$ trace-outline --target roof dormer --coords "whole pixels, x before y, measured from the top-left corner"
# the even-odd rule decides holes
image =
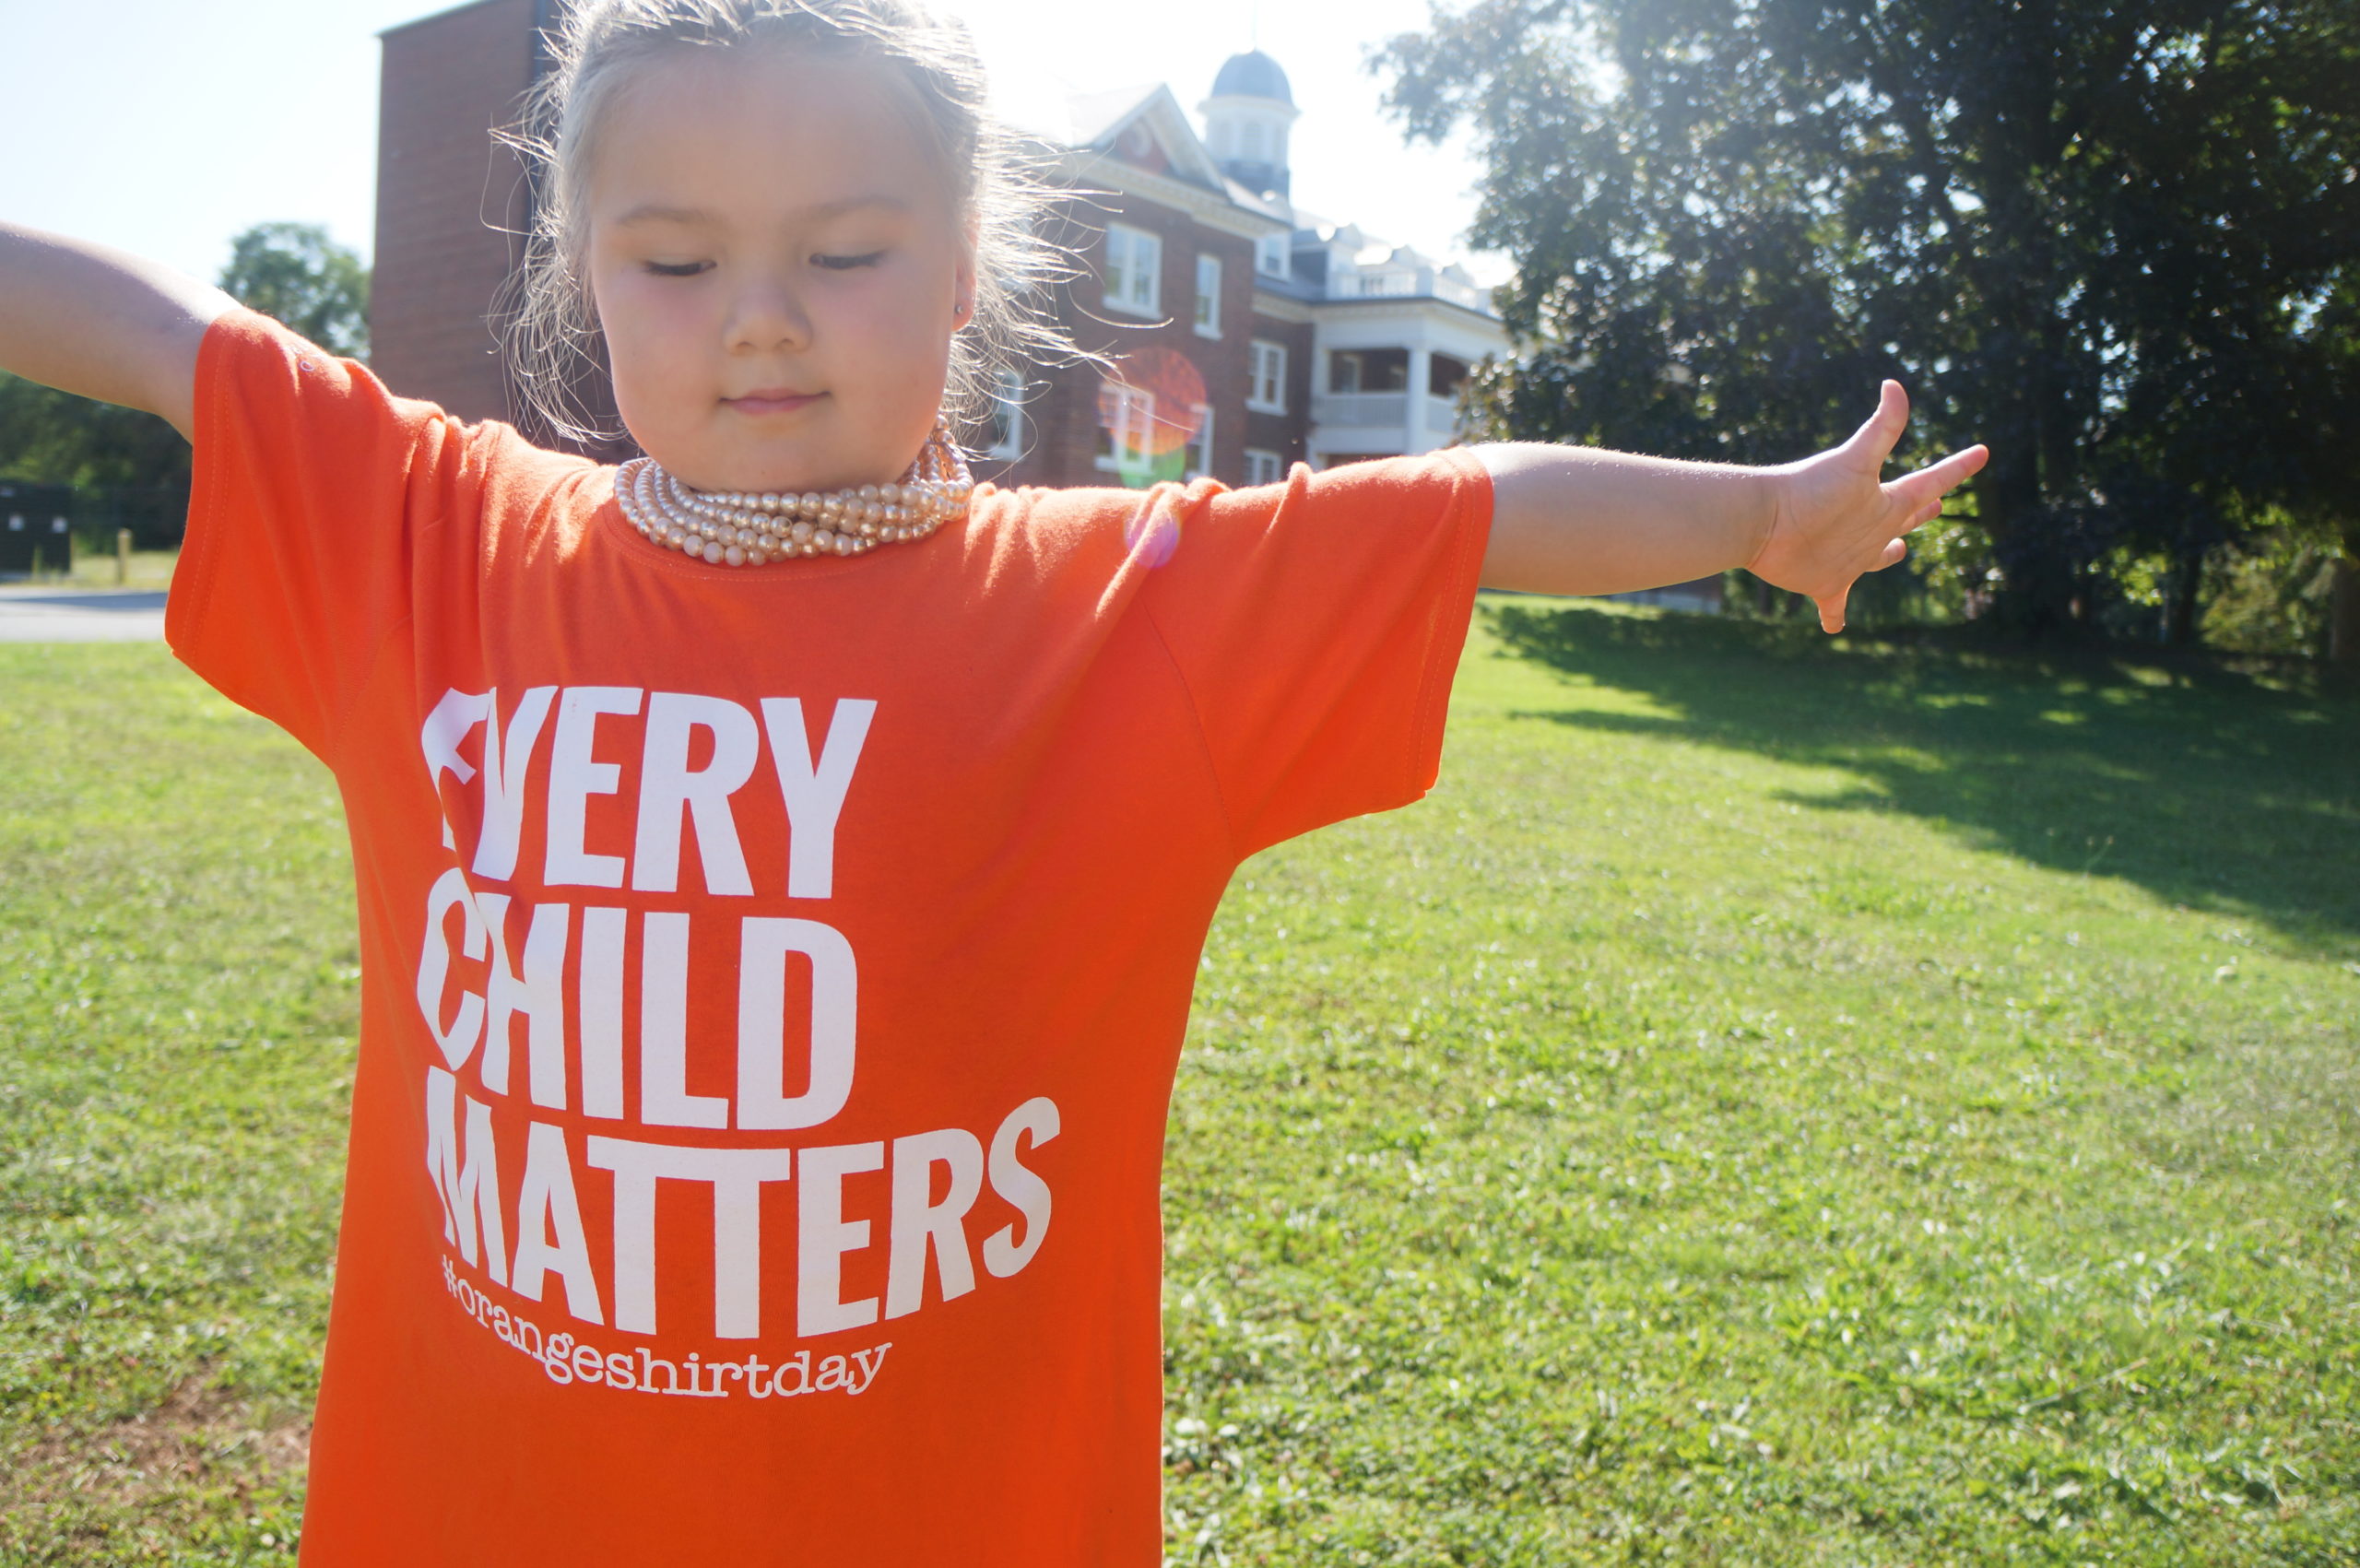
[[[1075,121],[1076,143],[1151,173],[1225,193],[1222,171],[1208,152],[1170,88],[1160,86],[1075,99],[1070,105]]]

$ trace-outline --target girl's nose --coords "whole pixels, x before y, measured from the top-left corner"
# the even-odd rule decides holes
[[[811,321],[796,291],[779,278],[755,276],[747,277],[734,294],[726,325],[726,345],[730,349],[760,353],[799,350],[810,345]]]

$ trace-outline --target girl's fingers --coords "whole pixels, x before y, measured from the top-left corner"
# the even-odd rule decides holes
[[[1907,424],[1908,400],[1899,383],[1888,379],[1882,383],[1878,408],[1846,444],[1872,464],[1871,472],[1878,472],[1898,441]]]
[[[1823,631],[1831,635],[1840,631],[1846,623],[1849,589],[1857,582],[1856,577],[1831,595],[1818,597],[1814,601],[1818,608]],[[1868,570],[1882,570],[1897,563],[1906,558],[1907,550],[1905,539],[1894,538],[1887,543],[1875,564]]]
[[[1815,604],[1820,607],[1820,630],[1832,637],[1843,630],[1843,610],[1853,596],[1853,584],[1860,580],[1857,577]],[[1909,546],[1899,538],[1885,542],[1885,547],[1870,572],[1882,572],[1909,554]]]
[[[1894,482],[1904,500],[1914,507],[1931,501],[1938,503],[1941,497],[1984,466],[1989,455],[1988,447],[1978,444],[1955,454]]]

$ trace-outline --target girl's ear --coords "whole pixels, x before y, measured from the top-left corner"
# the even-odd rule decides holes
[[[964,241],[954,276],[954,309],[952,331],[964,330],[974,319],[977,284],[976,251],[980,237],[978,224],[971,218],[964,230]]]

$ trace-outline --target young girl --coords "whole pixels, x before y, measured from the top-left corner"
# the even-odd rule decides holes
[[[618,470],[532,446],[501,423],[464,426],[205,288],[92,245],[0,228],[0,363],[40,381],[162,414],[195,442],[196,482],[168,625],[175,652],[229,696],[282,725],[336,772],[350,819],[365,963],[348,1181],[302,1551],[313,1564],[1152,1564],[1159,1556],[1159,1170],[1166,1104],[1201,940],[1233,867],[1256,851],[1332,820],[1415,801],[1435,780],[1447,692],[1478,584],[1557,594],[1630,590],[1738,566],[1816,598],[1832,631],[1855,576],[1890,563],[1983,450],[1880,484],[1906,414],[1898,386],[1845,446],[1781,469],[1720,468],[1544,446],[1484,446],[1291,476],[1282,486],[1058,492],[970,488],[941,430],[1021,322],[1023,219],[967,44],[907,0],[589,0],[561,39],[531,341],[596,350],[643,461]],[[532,366],[552,401],[566,371]]]

